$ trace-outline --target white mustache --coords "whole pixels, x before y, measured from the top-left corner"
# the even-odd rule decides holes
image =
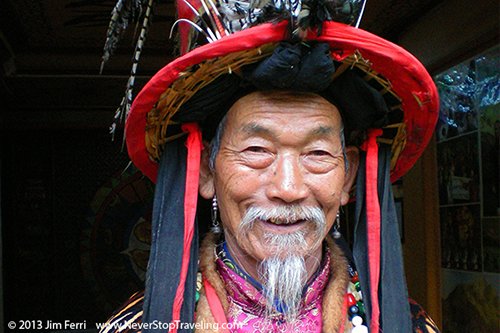
[[[285,206],[283,205],[270,208],[266,208],[254,206],[248,208],[239,227],[237,238],[242,238],[252,229],[256,221],[269,221],[276,224],[289,224],[301,221],[306,221],[313,224],[314,242],[310,246],[315,249],[321,243],[326,232],[326,218],[324,213],[319,207],[314,207],[295,205],[291,205]],[[293,243],[296,249],[307,250],[307,243],[305,240],[305,235],[303,230],[298,230],[292,234],[284,235],[265,234],[264,238],[267,244],[277,248],[275,249],[280,252]],[[280,221],[280,223],[273,222]]]
[[[291,224],[300,221],[311,221],[318,227],[322,227],[326,224],[325,220],[325,216],[322,210],[317,207],[313,207],[297,205],[289,205],[285,206],[277,206],[270,208],[266,208],[253,206],[248,208],[242,220],[242,225],[243,227],[249,224],[253,224],[256,220],[269,221],[276,224]]]

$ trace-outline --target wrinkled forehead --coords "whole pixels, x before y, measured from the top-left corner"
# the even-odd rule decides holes
[[[337,107],[318,94],[305,92],[281,91],[256,91],[248,94],[237,100],[229,110],[227,117],[229,126],[237,126],[239,130],[243,130],[252,126],[252,124],[274,124],[278,126],[289,127],[290,130],[299,130],[303,127],[316,127],[319,129],[327,127],[339,134],[343,127],[341,115]]]

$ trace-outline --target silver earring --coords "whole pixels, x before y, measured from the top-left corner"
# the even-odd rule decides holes
[[[212,233],[217,234],[221,233],[221,230],[220,225],[218,219],[218,207],[217,198],[215,194],[212,200],[211,218],[212,220],[212,227],[211,229]]]
[[[341,238],[341,234],[339,230],[340,230],[340,212],[338,211],[336,216],[336,220],[333,229],[333,236],[336,240],[337,239]]]

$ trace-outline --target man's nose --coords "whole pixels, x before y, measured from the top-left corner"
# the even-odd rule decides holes
[[[304,171],[303,171],[298,157],[291,155],[279,157],[274,168],[271,183],[268,187],[267,192],[268,197],[273,200],[280,200],[286,203],[297,203],[307,198],[309,191],[304,178]]]

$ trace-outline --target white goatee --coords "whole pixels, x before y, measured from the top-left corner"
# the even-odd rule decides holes
[[[308,245],[304,229],[286,234],[265,233],[263,237],[264,243],[272,250],[273,255],[265,259],[260,263],[259,272],[263,287],[263,292],[266,299],[266,317],[271,318],[282,312],[287,323],[292,324],[297,320],[302,303],[302,293],[306,283],[307,275],[305,263],[305,256],[322,243],[325,232],[326,223],[323,211],[316,207],[306,207],[295,205],[274,207],[270,209],[255,207],[250,207],[243,218],[238,233],[238,238],[245,237],[254,226],[256,221],[275,221],[279,224],[292,223],[299,221],[306,221],[306,223],[312,223],[314,239],[312,244]]]

